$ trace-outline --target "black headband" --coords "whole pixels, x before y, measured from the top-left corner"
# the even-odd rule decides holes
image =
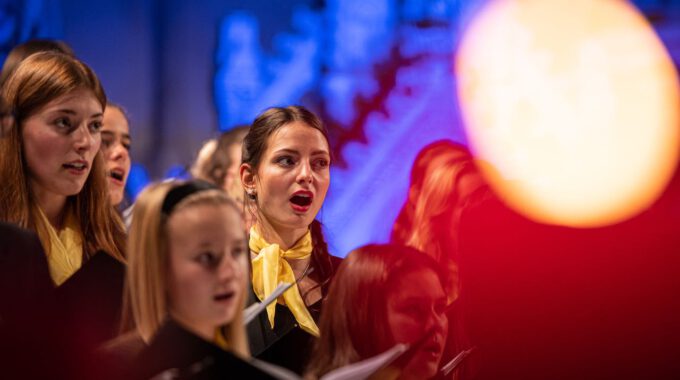
[[[177,204],[190,195],[199,192],[207,190],[214,190],[219,188],[212,184],[201,180],[191,180],[173,188],[167,193],[163,202],[161,210],[162,214],[169,216]]]

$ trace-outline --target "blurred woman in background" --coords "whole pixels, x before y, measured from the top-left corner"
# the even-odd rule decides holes
[[[131,142],[129,117],[123,108],[116,104],[109,102],[105,108],[101,134],[102,138],[101,149],[106,160],[106,170],[109,193],[112,204],[117,207],[120,206],[125,197],[125,187],[131,167],[130,152]]]
[[[412,248],[395,245],[367,245],[351,252],[339,268],[325,302],[320,325],[321,337],[317,344],[307,374],[308,378],[317,378],[335,369],[370,358],[388,350],[398,343],[412,344],[414,349],[396,360],[390,368],[380,373],[376,378],[427,379],[437,375],[444,348],[448,326],[445,314],[447,298],[443,288],[443,275],[437,263],[426,255]]]

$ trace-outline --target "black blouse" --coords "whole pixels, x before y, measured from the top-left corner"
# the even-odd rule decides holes
[[[159,330],[150,343],[136,358],[131,367],[130,374],[125,378],[134,379],[168,378],[179,379],[226,379],[230,378],[257,379],[274,379],[270,375],[254,366],[247,361],[197,336],[169,318]],[[172,374],[175,377],[166,377]]]
[[[274,328],[272,329],[266,312],[261,313],[247,325],[248,338],[250,346],[251,355],[260,360],[286,368],[298,374],[302,375],[311,355],[316,338],[300,328],[291,311],[285,306],[277,304],[275,313]],[[325,291],[321,299],[312,305],[307,307],[314,321],[318,324],[325,295]],[[341,258],[330,256],[334,273],[342,262]],[[257,298],[251,286],[250,304],[257,302]]]

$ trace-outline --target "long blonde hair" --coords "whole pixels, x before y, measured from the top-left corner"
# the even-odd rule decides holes
[[[4,180],[0,190],[0,220],[16,224],[24,228],[33,229],[42,237],[48,236],[47,227],[40,216],[37,202],[29,182],[29,174],[24,154],[22,131],[24,121],[54,99],[79,89],[86,89],[91,91],[104,109],[106,102],[106,96],[99,80],[89,67],[75,58],[56,52],[43,52],[31,55],[19,64],[2,88],[2,95],[15,119],[15,123],[10,127],[5,137],[0,140],[0,177]],[[91,171],[82,189],[78,194],[68,197],[66,207],[70,207],[79,223],[84,245],[83,254],[87,257],[102,249],[120,261],[124,261],[125,237],[125,230],[123,222],[109,200],[105,171],[105,163],[102,155],[99,151],[94,158]]]
[[[126,283],[127,295],[136,331],[146,343],[150,340],[166,319],[169,313],[169,306],[167,301],[168,281],[168,248],[167,216],[163,214],[162,209],[165,198],[170,190],[184,183],[175,181],[152,184],[139,195],[135,204],[128,242],[128,267]],[[231,323],[222,329],[229,350],[245,358],[250,357],[242,313],[246,301],[248,276],[244,276],[242,298],[239,302],[240,305]],[[222,191],[215,188],[194,193],[181,200],[175,207],[174,211],[200,205],[227,205],[241,216],[238,206]]]

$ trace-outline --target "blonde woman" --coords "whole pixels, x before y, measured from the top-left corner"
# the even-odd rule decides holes
[[[167,372],[174,368],[189,377],[195,374],[207,378],[237,374],[251,378],[268,378],[268,374],[257,368],[260,364],[251,362],[242,316],[247,295],[248,273],[248,250],[240,209],[222,190],[202,181],[168,182],[153,185],[142,192],[136,201],[129,239],[129,261],[127,281],[131,311],[135,327],[133,333],[108,346],[107,351],[117,357],[118,368],[131,367],[126,377],[147,379]]]

